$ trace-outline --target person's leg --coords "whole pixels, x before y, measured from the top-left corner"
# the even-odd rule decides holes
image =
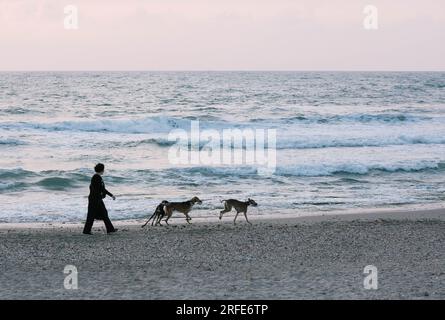
[[[107,215],[103,220],[106,227],[107,234],[108,233],[113,232],[117,231],[116,230],[111,222],[111,221]]]
[[[90,234],[91,232],[92,227],[94,223],[94,217],[91,216],[93,215],[88,215],[87,217],[83,231],[84,234]]]

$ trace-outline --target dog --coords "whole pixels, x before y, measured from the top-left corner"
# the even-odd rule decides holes
[[[248,200],[244,202],[243,201],[235,200],[236,199],[221,200],[222,203],[224,203],[224,210],[220,211],[220,214],[219,219],[221,220],[224,213],[230,212],[234,207],[236,211],[236,214],[234,220],[234,225],[236,224],[236,220],[239,213],[244,213],[245,218],[248,223],[251,224],[248,220],[247,216],[247,212],[248,206],[251,206],[256,207],[258,204],[252,199],[248,198]]]
[[[156,207],[156,208],[153,214],[152,215],[142,227],[143,229],[152,219],[152,227],[154,224],[156,225],[160,224],[161,219],[165,216],[165,212],[164,209],[165,205],[169,203],[168,201],[164,200]]]
[[[185,214],[187,223],[191,224],[190,223],[191,218],[188,214],[196,203],[201,204],[202,204],[202,201],[196,196],[191,199],[187,201],[183,202],[170,202],[164,206],[164,209],[166,217],[165,221],[168,226],[168,221],[172,215],[174,211],[177,211],[182,213]]]

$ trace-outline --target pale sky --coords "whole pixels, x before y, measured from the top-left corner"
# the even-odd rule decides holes
[[[445,71],[445,0],[161,0],[0,0],[0,70],[245,70],[422,70]],[[379,29],[375,30],[366,30],[363,25],[366,15],[363,11],[366,5],[374,5],[378,10]],[[64,29],[65,5],[75,5],[78,9],[78,30]]]

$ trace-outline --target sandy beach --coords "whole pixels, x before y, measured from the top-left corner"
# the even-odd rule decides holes
[[[140,228],[141,221],[117,223],[119,230],[118,234],[106,235],[101,222],[96,222],[92,236],[81,235],[81,225],[21,225],[1,224],[0,229],[0,299],[268,299],[445,299],[445,210],[425,211],[383,212],[299,218],[259,219],[251,218],[253,225],[248,225],[243,221],[233,227],[231,216],[222,221],[196,221],[191,225],[184,224],[183,219],[174,219],[171,226]],[[374,265],[378,271],[378,290],[364,290],[364,267]],[[75,265],[78,272],[78,290],[64,289],[65,265]]]

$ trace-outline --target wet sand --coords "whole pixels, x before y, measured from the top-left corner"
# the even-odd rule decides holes
[[[267,219],[249,216],[253,225],[248,225],[240,216],[237,225],[233,225],[233,214],[225,216],[223,221],[194,219],[192,225],[186,225],[183,219],[173,219],[171,226],[139,228],[144,221],[120,222],[118,234],[105,235],[102,221],[95,222],[92,236],[81,235],[82,224],[0,224],[0,299],[265,299],[445,299],[445,209],[425,211],[375,212],[345,215],[329,215],[314,217]],[[376,266],[378,273],[378,290],[364,289],[364,268],[368,265]],[[65,265],[75,265],[78,272],[78,290],[64,289]]]

